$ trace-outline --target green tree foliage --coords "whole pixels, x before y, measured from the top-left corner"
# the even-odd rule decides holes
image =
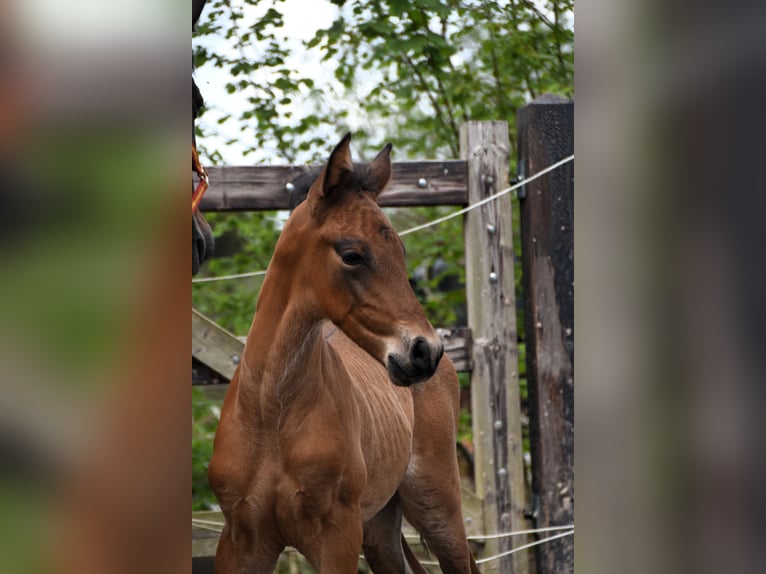
[[[226,71],[229,78],[225,86],[229,94],[239,93],[245,96],[248,107],[235,117],[226,114],[218,120],[219,124],[235,121],[241,136],[226,143],[243,143],[245,156],[260,148],[273,149],[280,158],[294,163],[299,152],[321,148],[324,142],[313,134],[320,123],[335,121],[330,115],[316,111],[295,117],[290,105],[295,98],[321,99],[323,95],[315,90],[313,80],[285,66],[288,55],[285,39],[289,31],[284,30],[283,14],[276,8],[277,2],[265,11],[260,9],[268,3],[261,0],[209,0],[197,28],[195,37],[214,36],[217,40],[226,39],[216,51],[197,44],[194,48],[194,65],[198,69],[209,65]],[[222,157],[219,151],[205,147],[205,133],[198,128],[198,136],[201,148],[210,160],[218,163]]]
[[[378,126],[385,126],[386,136],[396,140],[398,150],[412,157],[457,158],[459,123],[469,120],[506,119],[513,129],[517,108],[545,91],[573,97],[573,0],[449,1],[437,0],[333,0],[340,8],[338,18],[304,45],[305,51],[318,51],[326,65],[345,89],[345,93],[324,93],[311,79],[285,66],[290,53],[286,47],[290,31],[285,29],[278,1],[265,10],[266,0],[211,0],[198,26],[197,37],[213,36],[227,40],[217,51],[197,45],[195,52],[196,67],[213,66],[230,72],[227,92],[244,94],[250,106],[237,117],[224,116],[220,122],[237,121],[247,153],[260,148],[274,149],[281,159],[324,158],[327,142],[316,134],[319,125],[345,126],[349,108],[356,108]],[[296,114],[292,102],[300,103],[301,114]],[[212,159],[221,157],[210,149]]]
[[[202,391],[197,388],[192,388],[192,413],[193,417],[192,438],[192,510],[208,510],[216,501],[207,483],[207,471],[213,448],[213,439],[219,416],[219,406],[206,398]]]
[[[234,214],[205,214],[214,232],[216,244],[216,256],[205,265],[204,275],[218,276],[266,269],[279,233],[279,220],[272,213],[245,212]],[[192,287],[192,302],[194,307],[219,323],[234,334],[243,335],[247,333],[252,319],[263,276],[256,276],[251,278],[197,284]]]
[[[384,119],[396,137],[399,148],[411,155],[429,158],[458,157],[459,124],[469,120],[508,120],[513,129],[517,108],[544,91],[573,96],[573,31],[570,26],[573,4],[572,0],[547,2],[543,9],[532,1],[516,0],[511,2],[418,0],[337,2],[348,7],[329,29],[320,31],[306,47],[321,49],[325,59],[337,62],[336,77],[352,92],[361,75],[372,70],[378,73],[381,81],[366,93],[357,95],[367,113]]]

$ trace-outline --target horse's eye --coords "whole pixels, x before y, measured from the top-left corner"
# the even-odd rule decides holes
[[[341,256],[343,263],[347,265],[354,266],[358,265],[363,263],[364,259],[362,255],[354,251],[347,251],[349,252],[344,252]]]

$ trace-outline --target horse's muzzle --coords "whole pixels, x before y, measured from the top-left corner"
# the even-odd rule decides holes
[[[440,340],[437,345],[431,345],[424,337],[418,337],[412,341],[406,356],[390,352],[387,358],[387,369],[389,377],[396,386],[407,386],[425,381],[433,375],[443,355],[443,345]]]

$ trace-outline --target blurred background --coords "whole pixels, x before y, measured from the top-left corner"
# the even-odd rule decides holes
[[[30,1],[0,3],[0,215],[3,256],[0,287],[0,572],[107,572],[179,569],[177,543],[187,549],[188,520],[173,528],[168,521],[189,503],[173,484],[188,485],[188,363],[172,350],[188,349],[188,198],[188,138],[189,21],[186,2],[157,3],[142,0],[126,3]],[[169,532],[162,547],[142,539],[160,538],[158,530]]]
[[[764,36],[756,31],[766,12],[766,6],[758,2],[696,3],[681,1],[643,3],[578,1],[576,183],[575,231],[577,351],[576,432],[577,536],[575,547],[577,568],[587,572],[744,572],[761,570],[764,558],[764,497],[757,485],[764,484],[763,430],[764,364],[762,326],[764,317],[760,214],[765,200],[758,172],[766,55]]]

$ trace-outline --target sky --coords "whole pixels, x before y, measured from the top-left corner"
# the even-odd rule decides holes
[[[228,94],[224,86],[231,79],[227,71],[208,65],[195,71],[195,78],[204,98],[207,109],[200,123],[204,129],[217,131],[219,135],[206,137],[206,145],[221,152],[225,165],[249,165],[258,162],[276,163],[271,160],[276,154],[267,149],[257,151],[247,156],[243,155],[244,146],[237,144],[226,144],[226,140],[240,137],[237,121],[232,120],[220,126],[215,122],[226,113],[235,116],[248,108],[245,94],[236,93]],[[275,3],[284,16],[283,33],[288,36],[287,45],[292,53],[285,63],[288,68],[298,71],[299,75],[313,79],[318,87],[330,85],[340,89],[332,74],[326,74],[327,67],[320,62],[319,51],[306,50],[302,43],[312,38],[319,29],[328,28],[338,14],[338,7],[325,0],[285,0]],[[227,43],[221,38],[209,36],[202,38],[194,38],[193,43],[220,50]],[[262,2],[258,7],[246,6],[246,18],[251,21],[272,6],[272,2]],[[331,139],[336,135],[331,127],[327,127],[328,135]],[[200,20],[206,19],[204,11]]]
[[[335,78],[327,63],[320,60],[321,52],[317,49],[306,49],[303,43],[313,38],[318,30],[328,28],[338,15],[340,8],[327,0],[263,0],[256,6],[245,5],[245,21],[254,22],[273,5],[283,14],[284,25],[278,34],[287,36],[286,47],[291,51],[285,65],[299,76],[314,79],[315,87],[325,93],[337,93],[339,102],[346,91]],[[232,81],[228,71],[206,65],[195,71],[196,80],[205,100],[206,110],[199,123],[208,135],[201,142],[203,146],[221,152],[224,165],[276,164],[284,161],[276,149],[261,148],[246,156],[242,153],[247,147],[237,142],[244,137],[235,118],[251,107],[247,102],[247,94],[238,92],[230,94],[225,89],[226,83]],[[327,138],[330,147],[343,135],[341,131],[363,129],[369,133],[380,133],[381,142],[386,141],[385,125],[375,125],[356,102],[348,102],[346,124],[341,128],[331,125],[317,126],[315,136]],[[382,80],[379,72],[358,70],[356,91],[362,95]],[[194,45],[202,45],[220,52],[226,50],[227,43],[224,38],[211,35],[193,39]],[[292,108],[293,117],[301,117],[301,101],[296,98],[286,109]],[[253,72],[251,78],[256,82],[267,83],[267,76],[258,77],[259,72]],[[309,156],[302,157],[299,152],[296,163],[309,163],[313,158]],[[245,57],[256,58],[255,47],[245,50]],[[544,0],[532,0],[542,11],[547,12]],[[222,125],[216,122],[227,113],[233,118]],[[207,12],[203,11],[201,21],[205,20]]]

